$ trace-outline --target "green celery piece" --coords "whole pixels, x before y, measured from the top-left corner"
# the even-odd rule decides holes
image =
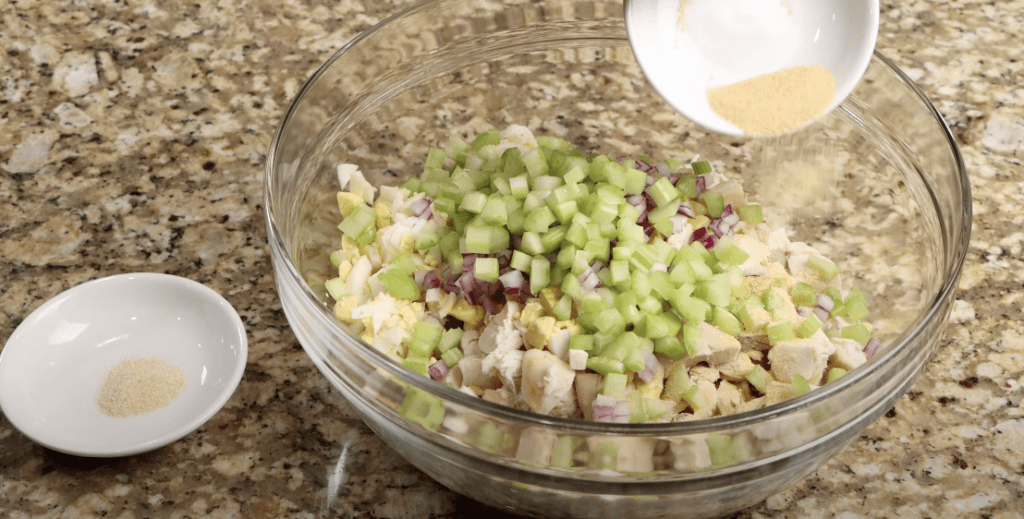
[[[481,213],[487,201],[487,195],[482,192],[469,192],[465,194],[459,208],[460,210],[469,212],[475,214]]]
[[[714,192],[705,192],[702,197],[707,207],[708,215],[713,218],[719,218],[724,210],[724,198],[722,193]]]
[[[762,206],[758,204],[750,204],[752,205],[743,206],[738,209],[737,212],[741,220],[749,225],[755,225],[760,224],[763,220],[763,213]]]
[[[807,265],[813,270],[826,279],[834,279],[839,273],[839,268],[830,260],[817,256],[812,256],[808,257]]]
[[[748,457],[742,443],[723,433],[711,433],[706,440],[709,450],[711,461],[711,466],[715,468],[723,467],[738,464]]]
[[[437,347],[439,351],[444,352],[453,349],[460,345],[464,333],[461,328],[451,328],[444,332],[438,342]]]
[[[337,301],[348,295],[347,281],[339,277],[327,280],[324,284],[325,288],[333,299]]]
[[[651,196],[658,208],[662,208],[666,206],[671,202],[678,201],[681,195],[679,191],[671,182],[667,177],[662,177],[657,180],[647,189],[647,193]],[[676,208],[678,209],[678,202]]]
[[[822,328],[823,322],[813,313],[806,317],[796,329],[796,336],[803,338],[808,338]]]
[[[531,294],[538,295],[540,291],[548,286],[551,280],[550,274],[551,272],[551,265],[549,260],[542,256],[535,256],[531,262],[530,277],[529,281]]]
[[[504,226],[508,223],[508,215],[505,202],[499,196],[493,196],[488,199],[481,212],[480,217],[484,223],[489,225]]]
[[[356,239],[365,232],[373,227],[376,219],[375,211],[367,204],[360,204],[338,225],[338,229],[351,238]]]
[[[715,327],[732,336],[739,336],[742,332],[742,327],[738,318],[724,307],[714,307],[711,323]]]
[[[694,410],[700,410],[708,405],[707,398],[695,383],[687,389],[683,395],[682,399],[686,401]]]
[[[810,391],[810,387],[808,382],[803,376],[798,374],[794,374],[792,378],[792,384],[793,392],[795,396],[800,396],[805,394]]]
[[[872,336],[870,331],[864,323],[857,323],[844,327],[840,332],[840,336],[844,338],[856,340],[861,346],[865,346]]]
[[[677,336],[673,335],[669,336],[665,336],[655,339],[655,352],[664,355],[673,360],[680,360],[686,353],[685,348]]]
[[[606,376],[614,374],[621,374],[625,372],[625,367],[621,361],[605,357],[595,356],[590,356],[587,361],[587,369],[602,374]]]
[[[699,325],[695,322],[685,322],[682,327],[683,345],[687,354],[691,357],[695,356],[698,350],[697,344],[702,335]]]
[[[470,147],[475,150],[479,150],[487,145],[496,145],[500,143],[500,132],[496,129],[491,129],[479,134],[470,144]]]
[[[571,319],[572,309],[572,300],[568,295],[563,295],[552,309],[552,312],[558,320],[565,321]]]
[[[441,360],[443,360],[447,366],[454,367],[465,356],[462,350],[458,348],[454,348],[443,352],[441,355]]]
[[[594,347],[594,336],[589,334],[575,334],[570,337],[569,345],[570,349],[573,349],[587,351],[593,351]]]
[[[445,409],[441,399],[411,386],[407,391],[399,410],[400,415],[420,425],[429,430],[436,430],[444,420],[445,414]]]
[[[551,209],[546,204],[533,210],[528,213],[524,222],[524,230],[539,233],[545,232],[555,222],[556,218]]]
[[[402,363],[411,370],[421,375],[428,376],[429,359],[424,357],[411,357],[402,359]]]
[[[817,293],[813,286],[804,282],[796,282],[791,291],[791,297],[794,304],[805,306],[815,306]]]
[[[727,237],[723,237],[717,244],[714,249],[714,254],[719,261],[728,265],[740,265],[747,261],[749,254]]]
[[[624,374],[620,372],[613,372],[604,375],[603,383],[599,393],[604,395],[617,397],[625,395],[628,382],[628,377]]]
[[[705,160],[700,161],[696,161],[691,164],[691,169],[695,175],[703,175],[713,172],[709,162]]]
[[[383,282],[386,292],[394,298],[414,301],[419,299],[421,295],[420,288],[412,277],[410,273],[397,268],[391,268],[379,275],[379,279]]]
[[[467,225],[465,234],[466,252],[470,253],[485,254],[492,254],[509,247],[509,241],[510,237],[507,229],[499,226]]]
[[[784,321],[770,325],[766,329],[769,341],[769,344],[773,346],[779,343],[795,339],[795,335],[791,321]]]
[[[763,394],[766,392],[767,385],[771,380],[771,375],[762,367],[756,364],[755,367],[746,374],[745,379],[759,392]]]
[[[493,283],[498,281],[499,273],[499,266],[498,259],[494,257],[479,257],[475,259],[474,268],[474,277],[483,281]]]
[[[666,378],[664,388],[661,396],[665,399],[673,401],[677,403],[681,401],[685,393],[693,384],[689,376],[688,371],[684,363],[676,363],[670,370]]]
[[[842,368],[835,367],[830,369],[827,375],[827,383],[831,383],[837,380],[849,372]]]
[[[338,267],[346,258],[346,253],[342,250],[338,250],[330,253],[329,259],[331,263],[334,267]]]

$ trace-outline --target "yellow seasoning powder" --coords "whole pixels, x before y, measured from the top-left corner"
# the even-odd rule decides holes
[[[739,82],[709,90],[708,101],[713,111],[748,134],[778,134],[794,130],[824,113],[831,104],[836,90],[835,80],[830,71],[823,67],[814,65],[794,67],[758,76]]]
[[[113,367],[105,376],[96,398],[97,403],[103,413],[110,417],[125,418],[152,411],[170,404],[182,391],[186,385],[185,373],[181,368],[158,358],[147,358],[134,357],[123,360]]]

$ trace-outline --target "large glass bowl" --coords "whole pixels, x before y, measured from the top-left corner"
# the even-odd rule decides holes
[[[712,517],[759,502],[810,474],[891,407],[914,382],[935,349],[947,319],[968,244],[971,214],[968,178],[959,151],[942,118],[918,88],[888,60],[876,54],[860,86],[838,110],[796,134],[770,139],[742,139],[707,133],[672,110],[645,81],[626,41],[621,0],[434,0],[401,13],[356,38],[328,60],[305,85],[281,123],[270,150],[266,172],[266,210],[270,246],[282,305],[295,335],[319,369],[387,443],[423,471],[453,490],[486,503],[532,516]],[[716,169],[742,182],[747,192],[797,240],[808,242],[839,263],[846,281],[863,289],[874,312],[871,322],[886,346],[868,363],[816,391],[758,410],[714,419],[664,424],[608,424],[553,418],[500,406],[450,389],[414,373],[362,342],[334,318],[322,282],[337,275],[326,256],[339,246],[336,164],[356,163],[373,183],[395,185],[420,172],[429,146],[444,146],[452,134],[463,137],[512,124],[523,124],[537,133],[564,137],[587,153],[709,159]],[[402,405],[410,395],[443,401],[444,423],[434,431],[402,415]],[[558,440],[575,448],[570,464],[552,463],[535,448]],[[708,443],[735,445],[734,455],[707,461]],[[619,464],[605,465],[612,450]]]

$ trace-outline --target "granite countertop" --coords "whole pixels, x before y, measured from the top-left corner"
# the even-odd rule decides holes
[[[417,471],[382,443],[320,376],[291,333],[276,295],[262,212],[262,167],[275,125],[306,77],[338,47],[413,0],[157,2],[153,0],[76,1],[8,0],[0,6],[0,174],[0,336],[5,340],[33,309],[60,292],[87,280],[124,272],[166,272],[199,281],[227,297],[246,323],[251,348],[243,381],[224,409],[197,431],[168,446],[141,455],[112,459],[79,458],[44,449],[26,438],[0,414],[0,517],[202,518],[207,517],[461,517],[494,512],[448,490]],[[834,459],[801,482],[734,518],[855,517],[1024,517],[1024,291],[1023,272],[1024,134],[1024,38],[1024,1],[883,0],[878,48],[907,72],[932,99],[956,135],[970,173],[974,203],[973,237],[950,325],[937,354],[911,392]]]

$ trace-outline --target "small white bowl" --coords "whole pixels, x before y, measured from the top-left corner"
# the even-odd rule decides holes
[[[125,456],[152,450],[178,440],[201,426],[221,409],[238,386],[247,361],[247,337],[241,319],[228,301],[211,289],[188,279],[164,274],[132,273],[97,279],[65,291],[36,309],[19,325],[0,352],[0,408],[14,426],[32,440],[48,448],[73,455],[97,457]],[[167,406],[125,418],[108,417],[97,404],[97,395],[106,374],[117,364],[131,357],[158,358],[185,371],[186,386]]]

